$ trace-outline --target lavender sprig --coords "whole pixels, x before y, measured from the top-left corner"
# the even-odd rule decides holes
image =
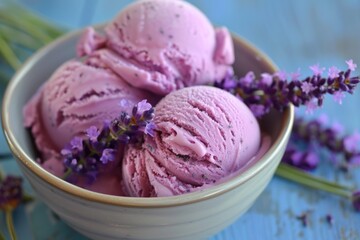
[[[11,239],[16,239],[16,234],[13,222],[12,216],[12,212],[23,200],[24,195],[22,189],[22,178],[8,175],[5,179],[0,180],[0,210],[4,211],[6,216],[6,222],[7,226]]]
[[[120,144],[141,144],[145,133],[153,137],[155,126],[152,120],[154,116],[154,108],[145,99],[134,106],[132,109],[131,116],[129,113],[123,112],[116,118],[111,121],[105,121],[101,130],[93,126],[87,129],[85,137],[82,138],[78,136],[74,137],[70,142],[70,144],[60,151],[63,157],[63,162],[65,169],[64,179],[70,182],[76,182],[79,176],[87,177],[86,178],[89,184],[93,183],[101,170],[110,163],[115,161]],[[127,104],[127,101],[122,101],[121,105]]]
[[[326,127],[322,119],[317,119],[308,121],[299,117],[295,119],[294,124],[292,131],[292,136],[291,141],[296,141],[300,140],[304,141],[308,143],[312,143],[312,142],[324,147],[329,150],[333,153],[343,155],[345,161],[341,165],[342,169],[346,170],[350,164],[357,164],[360,159],[360,151],[358,147],[358,144],[360,140],[360,134],[356,133],[349,135],[341,136],[339,130],[339,126],[335,125],[332,127]],[[288,150],[286,151],[284,160],[294,166],[300,166],[293,162],[286,160],[290,158],[286,158],[292,150],[288,148]],[[315,161],[313,166],[316,167]]]
[[[215,83],[215,86],[230,92],[240,98],[253,112],[255,116],[260,117],[267,113],[273,108],[282,111],[291,103],[297,107],[304,105],[307,106],[307,110],[310,112],[323,104],[323,99],[326,94],[330,94],[334,96],[335,100],[341,103],[344,93],[348,93],[352,94],[355,88],[360,81],[359,77],[352,77],[351,74],[358,66],[351,60],[346,61],[349,68],[342,72],[335,67],[329,67],[327,77],[321,75],[326,68],[320,68],[318,64],[310,67],[314,74],[302,80],[298,80],[300,73],[289,74],[292,80],[288,81],[288,74],[282,71],[277,72],[273,74],[263,73],[260,79],[256,79],[254,72],[249,72],[243,77],[239,78],[229,75],[219,82]]]
[[[355,210],[360,212],[360,190],[358,191],[353,192],[352,196],[352,200],[353,206]]]
[[[283,177],[288,180],[292,180],[293,181],[312,188],[315,189],[324,191],[340,196],[344,197],[350,200],[353,206],[356,211],[360,211],[360,190],[355,191],[351,188],[341,185],[337,183],[328,181],[322,178],[314,176],[298,168],[289,165],[285,163],[280,163],[280,164],[276,171],[277,176]]]
[[[8,175],[7,177],[0,182],[0,209],[4,211],[6,211],[11,210],[16,208],[22,200],[23,196],[23,193],[21,185],[23,180],[19,177],[12,176]]]
[[[284,155],[282,159],[282,162],[306,171],[309,171],[314,169],[318,166],[319,160],[318,155],[311,151],[302,151],[294,146],[293,146],[289,144],[286,149]]]

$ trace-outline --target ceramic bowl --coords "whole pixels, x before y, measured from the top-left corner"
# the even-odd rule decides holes
[[[35,162],[36,153],[28,131],[23,127],[22,108],[43,82],[47,80],[54,70],[65,61],[74,57],[76,44],[81,32],[73,32],[61,38],[37,52],[32,58],[27,61],[10,82],[4,96],[2,118],[5,135],[11,150],[23,174],[27,179],[40,199],[69,225],[80,233],[93,239],[204,239],[220,231],[232,223],[248,210],[270,181],[282,157],[290,135],[294,117],[294,110],[291,106],[281,113],[273,111],[261,120],[261,128],[271,136],[272,143],[270,148],[263,157],[244,172],[223,183],[205,190],[172,197],[146,198],[139,198],[112,196],[89,191],[70,184],[54,176],[43,169]],[[269,58],[242,38],[233,36],[236,58],[234,68],[239,76],[251,70],[258,74],[264,72],[273,72],[276,68]]]

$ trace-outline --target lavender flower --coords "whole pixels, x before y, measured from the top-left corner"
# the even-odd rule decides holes
[[[12,176],[8,175],[7,177],[0,182],[0,208],[1,210],[8,211],[16,208],[23,198],[22,183],[22,179],[19,177]]]
[[[339,128],[337,124],[332,127],[326,127],[326,126],[321,119],[318,119],[307,121],[299,117],[295,119],[293,128],[292,133],[291,142],[302,141],[309,143],[313,142],[328,149],[333,153],[343,155],[345,162],[341,166],[343,167],[350,164],[350,165],[357,162],[360,156],[359,141],[360,143],[360,134],[358,133],[343,136],[339,135]],[[292,161],[285,159],[285,163],[286,162],[294,166],[300,166],[296,165],[294,160]],[[285,154],[285,156],[289,155],[293,151],[291,148],[288,153]]]
[[[306,152],[301,151],[293,147],[288,146],[283,157],[282,162],[286,163],[304,170],[312,170],[316,168],[318,166],[319,160],[318,156],[314,153],[310,151]]]
[[[352,200],[353,206],[356,211],[360,211],[360,190],[358,191],[353,192],[352,196]]]
[[[142,100],[132,108],[131,116],[129,113],[123,112],[116,118],[111,121],[105,121],[102,129],[99,129],[94,126],[92,126],[86,130],[86,134],[83,139],[77,136],[70,141],[70,144],[60,151],[64,159],[63,161],[65,169],[64,179],[71,182],[76,182],[79,176],[82,176],[87,178],[89,185],[95,180],[98,175],[100,170],[110,163],[116,161],[117,152],[120,144],[142,144],[144,133],[153,137],[155,126],[152,120],[154,116],[154,108],[146,100]],[[121,101],[120,106],[128,103],[127,101]]]
[[[334,218],[331,214],[327,214],[325,217],[326,220],[330,226],[333,226],[334,224]]]
[[[300,220],[303,226],[303,227],[307,227],[309,224],[309,216],[311,212],[310,210],[303,212],[301,215],[297,216],[297,219]]]
[[[322,76],[325,69],[319,66],[318,64],[310,67],[314,74],[302,80],[298,80],[300,73],[292,74],[287,74],[282,71],[277,72],[271,75],[267,73],[261,75],[261,79],[257,80],[251,71],[243,77],[239,79],[231,75],[226,76],[221,82],[215,83],[215,86],[230,92],[243,100],[245,104],[255,111],[254,113],[258,118],[269,112],[272,107],[280,111],[284,110],[291,102],[296,107],[304,105],[308,106],[308,111],[311,112],[316,108],[321,106],[325,95],[328,94],[335,95],[335,99],[341,103],[345,93],[353,93],[354,89],[360,81],[360,77],[351,77],[351,72],[355,70],[357,66],[352,60],[345,61],[348,66],[348,70],[342,71],[335,67],[328,68],[328,77]],[[291,76],[291,81],[287,81],[287,76]],[[262,109],[258,108],[262,105]]]

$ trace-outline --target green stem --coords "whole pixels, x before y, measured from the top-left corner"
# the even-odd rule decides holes
[[[46,32],[50,37],[55,38],[63,34],[64,30],[58,27],[51,24],[50,24],[40,17],[36,15],[24,8],[18,5],[13,4],[8,6],[8,9],[22,17],[27,21],[32,23],[32,25],[36,26],[40,29]]]
[[[0,73],[0,84],[2,84],[6,85],[8,82],[10,78],[10,77],[5,75],[5,73],[1,72]]]
[[[22,198],[22,202],[26,204],[27,203],[33,201],[34,199],[31,195],[25,194],[24,194]]]
[[[54,38],[49,36],[47,33],[42,31],[39,27],[35,25],[30,21],[29,21],[22,16],[23,17],[16,16],[12,14],[9,14],[6,12],[10,10],[4,9],[0,9],[0,21],[5,24],[9,26],[11,26],[24,32],[32,36],[36,39],[42,42],[42,44],[46,44],[52,41]]]
[[[321,178],[312,175],[296,168],[283,163],[280,164],[276,171],[277,175],[284,178],[304,185],[312,188],[324,191],[341,196],[348,198],[351,198],[352,194],[352,189],[346,186],[341,185],[334,182],[331,182]]]
[[[15,70],[16,70],[20,67],[21,63],[19,59],[18,59],[16,55],[10,47],[4,38],[0,34],[0,53],[11,67]]]
[[[72,171],[69,167],[66,172],[64,174],[62,178],[62,179],[66,180],[72,172]]]
[[[6,240],[4,235],[1,231],[0,234],[0,240]]]
[[[11,239],[11,240],[15,240],[17,239],[15,230],[13,222],[12,214],[12,210],[8,209],[5,212],[6,216],[6,220],[7,226]]]
[[[42,44],[31,36],[21,31],[11,27],[4,25],[0,25],[0,33],[6,41],[25,47],[31,50],[36,50],[42,46]]]

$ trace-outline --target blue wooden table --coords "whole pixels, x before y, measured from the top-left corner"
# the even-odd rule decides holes
[[[299,67],[304,75],[311,73],[307,66],[319,63],[326,67],[336,65],[342,68],[346,67],[344,61],[351,58],[360,66],[360,1],[356,0],[339,1],[333,0],[279,0],[275,1],[265,0],[232,0],[218,1],[192,0],[210,19],[215,25],[225,25],[232,31],[246,38],[269,55],[280,68],[288,72],[295,72]],[[211,240],[249,239],[253,240],[280,239],[312,239],[317,240],[360,239],[360,213],[355,213],[349,203],[344,199],[321,192],[312,190],[282,179],[275,176],[270,184],[248,212],[225,230],[212,237]],[[91,24],[103,22],[113,18],[120,9],[132,1],[96,0],[60,0],[56,1],[36,0],[21,0],[22,4],[49,20],[70,29],[76,29]],[[86,239],[69,228],[38,200],[18,209],[14,216],[19,239],[33,239],[37,240],[48,239]],[[347,133],[351,133],[360,128],[360,90],[352,96],[346,96],[342,105],[336,104],[331,97],[327,98],[323,108],[312,117],[325,113],[329,116],[330,122],[339,122],[343,124]],[[313,173],[332,180],[360,188],[360,171],[355,169],[346,174],[335,169],[324,156],[320,168]],[[8,173],[20,174],[15,162],[10,158],[1,162],[1,168]],[[296,217],[309,210],[309,225],[305,228]],[[9,152],[2,135],[0,141],[0,152]],[[325,219],[327,213],[335,217],[333,226],[329,225]],[[0,217],[0,230],[4,230],[4,219]],[[31,193],[32,191],[29,185],[25,182],[26,190]],[[305,110],[301,109],[296,114],[303,115]]]

